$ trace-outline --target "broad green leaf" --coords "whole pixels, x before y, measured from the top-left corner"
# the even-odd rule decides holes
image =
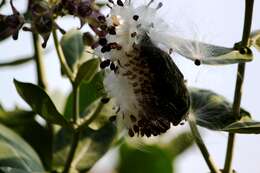
[[[99,59],[93,59],[89,60],[84,63],[80,66],[75,80],[75,83],[78,87],[83,80],[86,82],[87,82],[91,81],[94,76],[96,73],[98,69],[99,65]]]
[[[53,163],[53,167],[57,170],[61,170],[61,172],[63,168],[69,153],[71,144],[72,142],[72,135],[73,135],[71,130],[65,128],[61,128],[57,133],[54,138],[54,148]],[[89,139],[88,138],[91,134],[95,132],[95,131],[89,128],[86,128],[80,135],[80,141],[77,148],[79,148],[82,146],[88,146]],[[77,155],[76,153],[75,155]]]
[[[143,146],[140,149],[134,148],[126,144],[123,144],[120,148],[120,158],[118,168],[118,172],[123,173],[171,173],[173,172],[172,159],[171,159],[166,151],[157,146]]]
[[[50,131],[44,126],[35,121],[35,113],[31,111],[27,111],[19,109],[15,109],[14,111],[4,111],[6,110],[0,108],[0,122],[9,128],[10,128],[22,137],[26,142],[30,144],[39,155],[45,168],[50,170],[52,153],[52,148],[51,146],[52,144]]]
[[[163,147],[167,152],[173,160],[175,160],[177,156],[178,156],[188,149],[190,147],[191,147],[194,142],[194,139],[191,133],[192,132],[182,132],[182,133],[178,135],[174,138],[168,143],[162,146],[165,146]]]
[[[72,71],[76,70],[74,69],[77,62],[82,56],[84,52],[84,45],[82,37],[82,33],[79,30],[73,29],[69,31],[64,35],[63,36],[61,42],[61,46],[65,57],[68,64]]]
[[[233,133],[250,134],[260,134],[260,122],[255,121],[251,120],[252,121],[241,121],[235,122],[222,129],[224,131],[225,131]]]
[[[222,96],[209,90],[191,88],[190,90],[191,100],[191,113],[194,114],[196,121],[197,124],[206,128],[214,130],[221,130],[227,126],[237,121],[237,120],[233,115],[232,106],[230,102],[229,102]],[[244,117],[249,117],[250,119],[250,115],[248,112],[241,108],[240,112],[241,118]]]
[[[44,172],[44,169],[40,160],[38,156],[32,148],[20,137],[12,131],[6,127],[1,124],[0,125],[0,167],[7,167],[19,169],[29,172],[40,172],[38,173]]]
[[[199,60],[199,63],[203,64],[212,65],[221,65],[238,63],[252,61],[253,59],[253,54],[251,53],[246,53],[244,54],[240,53],[240,51],[233,48],[229,48],[210,44],[205,43],[193,40],[190,40],[182,38],[175,36],[168,36],[162,39],[158,36],[155,36],[156,33],[152,33],[153,35],[153,41],[160,42],[168,47],[172,48],[176,52],[184,57],[193,61]]]
[[[22,110],[20,109],[16,109],[12,111],[7,111],[2,108],[0,108],[0,122],[6,125],[15,125],[28,122],[33,120],[35,116],[35,113],[31,111]]]
[[[9,167],[0,167],[0,172],[3,173],[31,173],[31,172],[20,169]]]
[[[260,50],[260,30],[255,30],[257,31],[253,31],[250,35],[250,41],[249,39],[250,46],[254,46],[259,52]]]
[[[27,57],[25,58],[19,58],[19,59],[7,62],[2,62],[0,63],[0,67],[7,67],[21,65],[29,62],[35,59],[33,58],[35,57]]]
[[[88,107],[95,101],[104,95],[104,91],[103,82],[104,74],[103,72],[99,72],[97,73],[96,73],[92,80],[90,82],[86,83],[83,81],[80,86],[80,94],[79,92],[80,98],[80,112],[81,116],[83,116],[85,109]],[[72,107],[72,92],[68,97],[64,112],[64,116],[68,119],[71,119],[73,114]]]
[[[86,128],[81,134],[80,137],[80,141],[77,148],[74,160],[73,159],[72,165],[78,169],[79,170],[84,171],[88,170],[106,153],[110,146],[115,136],[116,132],[116,128],[111,122],[108,123],[98,130],[94,130],[90,128]],[[72,132],[67,129],[61,129],[55,138],[54,149],[54,163],[55,167],[61,167],[65,164],[65,159],[68,154],[71,141]]]
[[[25,83],[14,80],[15,85],[16,89],[19,94],[30,106],[34,112],[35,112],[48,121],[48,122],[61,125],[61,126],[65,126],[69,127],[69,123],[66,120],[57,110],[55,106],[50,98],[45,92],[44,90],[37,86],[33,84],[29,83]]]
[[[116,128],[113,124],[109,122],[90,136],[91,140],[86,150],[86,146],[82,146],[85,147],[85,148],[78,149],[77,152],[80,153],[84,153],[84,155],[82,154],[78,154],[76,158],[75,158],[73,162],[76,166],[78,170],[82,171],[86,171],[92,168],[95,163],[108,151],[111,145],[116,134]]]

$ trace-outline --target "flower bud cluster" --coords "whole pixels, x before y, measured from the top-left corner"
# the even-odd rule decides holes
[[[100,12],[100,8],[96,5],[94,0],[61,0],[56,3],[52,3],[44,0],[29,0],[28,10],[26,17],[22,14],[19,13],[13,4],[13,0],[11,0],[10,3],[12,8],[13,14],[9,15],[0,15],[0,22],[1,26],[0,31],[0,38],[5,38],[12,35],[14,39],[18,39],[18,33],[21,28],[25,31],[30,31],[39,34],[43,39],[42,47],[46,47],[47,42],[53,29],[57,29],[63,34],[66,32],[54,21],[58,16],[62,17],[66,15],[72,15],[80,19],[81,24],[80,29],[86,23],[88,23],[96,34],[101,24],[100,19],[105,18]]]

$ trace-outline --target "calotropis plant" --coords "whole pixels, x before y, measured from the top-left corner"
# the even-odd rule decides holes
[[[0,170],[4,172],[12,171],[29,172],[38,172],[53,171],[66,173],[71,172],[86,172],[113,146],[121,142],[126,138],[121,135],[125,129],[130,137],[140,138],[144,136],[150,137],[163,135],[172,125],[176,126],[185,122],[189,121],[193,138],[189,138],[184,134],[185,142],[178,138],[164,145],[158,143],[153,147],[154,157],[158,158],[158,152],[162,152],[164,158],[170,163],[183,151],[195,141],[200,149],[212,173],[219,173],[221,169],[215,165],[199,133],[196,124],[212,130],[230,132],[225,166],[222,172],[227,173],[231,172],[232,149],[234,133],[255,134],[260,133],[260,123],[253,120],[249,112],[240,107],[241,93],[239,92],[242,86],[245,63],[253,60],[252,46],[259,50],[259,31],[251,32],[251,26],[253,6],[253,0],[246,0],[245,24],[242,40],[229,48],[188,39],[172,34],[169,24],[157,14],[164,4],[151,1],[140,6],[136,6],[131,0],[121,1],[110,0],[102,4],[92,0],[29,0],[27,11],[21,15],[10,0],[13,14],[9,15],[0,14],[0,41],[12,36],[16,40],[22,27],[24,31],[31,31],[33,35],[35,55],[29,58],[1,64],[0,66],[19,65],[35,59],[37,66],[38,85],[13,80],[19,94],[33,110],[29,111],[19,109],[9,112],[0,107],[0,120],[1,124],[0,141],[6,145],[0,145],[0,150],[6,151],[9,146],[13,147],[22,158],[33,161],[28,164],[22,165],[15,155],[13,160],[7,161],[4,155],[0,157]],[[239,64],[235,96],[233,105],[222,96],[212,91],[187,86],[180,68],[176,65],[171,57],[173,52],[193,61],[197,65],[220,65]],[[42,47],[45,48],[51,35],[53,36],[54,44],[61,67],[62,74],[70,80],[72,91],[67,99],[62,113],[49,95],[42,62]],[[72,15],[80,20],[80,27],[66,31],[57,24],[57,19]],[[34,119],[39,115],[44,119],[44,123],[40,123]],[[126,147],[122,149],[122,159],[132,154],[125,154]],[[56,29],[63,34],[61,41],[58,40]],[[9,127],[23,138],[22,139],[4,126]],[[102,12],[103,7],[110,11],[106,14]],[[84,29],[83,25],[89,25],[88,31]],[[43,37],[43,41],[40,45],[39,36]],[[17,143],[29,150],[24,151]],[[52,129],[58,125],[58,132]],[[114,121],[121,127],[116,128]],[[40,139],[36,132],[42,136]],[[118,167],[123,170],[124,166]],[[23,139],[28,142],[21,142]],[[172,169],[172,165],[167,168]],[[131,152],[136,151],[127,149]],[[31,133],[27,131],[36,131]]]

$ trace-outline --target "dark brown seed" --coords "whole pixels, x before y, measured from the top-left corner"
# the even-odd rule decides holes
[[[108,29],[108,33],[112,35],[116,35],[116,28],[114,26],[110,26]]]
[[[117,0],[117,5],[118,5],[123,7],[124,5],[122,1],[121,0]]]
[[[138,133],[139,131],[139,127],[136,125],[133,126],[134,132]]]
[[[132,38],[136,36],[137,34],[138,33],[134,32],[130,34],[132,35],[131,36]]]
[[[109,118],[109,121],[113,122],[116,121],[116,115],[112,116]]]
[[[104,60],[104,61],[100,63],[100,68],[103,69],[109,66],[110,64],[110,60],[108,59],[106,60]]]
[[[132,129],[129,129],[128,133],[130,137],[134,137],[134,133]]]
[[[106,45],[107,43],[107,39],[105,38],[100,38],[99,40],[99,44],[102,46]]]
[[[115,64],[113,63],[111,63],[110,68],[113,72],[116,68]]]
[[[114,1],[112,0],[107,0],[111,3],[114,4]]]
[[[133,18],[133,20],[137,21],[139,18],[139,16],[138,15],[134,15]]]
[[[201,61],[199,59],[195,59],[194,63],[196,63],[194,64],[198,66],[201,65]]]
[[[105,104],[109,102],[110,100],[110,98],[102,98],[101,101],[104,105]]]
[[[102,53],[109,52],[111,51],[111,48],[107,45],[106,45],[102,47],[101,50]]]
[[[136,122],[137,120],[135,116],[134,115],[130,115],[130,118],[132,122]]]
[[[105,16],[98,16],[98,20],[101,22],[105,22],[106,20]]]

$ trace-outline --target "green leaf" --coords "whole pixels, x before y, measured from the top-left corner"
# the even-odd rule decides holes
[[[169,47],[170,47],[179,54],[186,58],[196,62],[195,60],[200,60],[198,61],[202,64],[213,65],[221,65],[238,63],[252,61],[253,59],[253,54],[251,53],[247,53],[243,54],[239,52],[240,51],[233,48],[229,48],[210,44],[197,41],[193,40],[184,39],[179,37],[172,36],[161,40],[159,41],[161,42]]]
[[[151,146],[145,145],[144,147],[143,145],[141,149],[134,148],[126,144],[123,144],[120,148],[120,157],[118,169],[118,172],[123,173],[173,173],[172,160],[168,155],[166,151],[157,146]]]
[[[80,66],[75,80],[75,83],[78,87],[83,80],[86,82],[87,82],[91,81],[94,76],[96,73],[98,69],[99,65],[99,59],[93,59],[89,60],[84,63]]]
[[[0,167],[0,172],[3,173],[30,173],[32,172],[22,170],[22,169],[13,168],[9,167]]]
[[[80,141],[77,148],[76,152],[75,157],[72,164],[79,170],[85,172],[91,168],[107,151],[109,148],[116,134],[116,128],[112,123],[108,122],[108,123],[98,130],[94,130],[90,128],[86,128],[80,135]],[[55,167],[62,167],[68,154],[71,141],[72,132],[67,130],[68,129],[61,129],[55,138],[54,149],[54,163]]]
[[[178,156],[188,149],[190,147],[191,147],[194,142],[194,139],[191,132],[182,132],[182,133],[178,135],[169,142],[170,143],[165,144],[163,148],[164,148],[171,157],[174,161],[175,160],[177,156]]]
[[[235,122],[222,129],[224,131],[225,131],[233,133],[250,134],[260,134],[260,122],[255,121],[251,120],[252,121],[241,121]]]
[[[6,111],[2,108],[0,108],[0,122],[8,126],[14,126],[18,124],[22,124],[27,122],[30,121],[34,120],[35,116],[35,113],[31,111],[22,110],[20,109],[16,109],[12,111]]]
[[[57,110],[55,106],[50,98],[45,92],[44,90],[37,86],[33,84],[20,82],[14,79],[14,84],[15,82],[16,89],[19,94],[30,106],[34,112],[35,112],[48,121],[48,122],[61,125],[61,126],[65,126],[70,127],[69,123],[66,120]]]
[[[82,37],[82,33],[79,30],[73,29],[69,31],[64,35],[63,36],[61,40],[61,46],[65,57],[68,64],[72,71],[76,70],[74,69],[77,62],[82,56],[84,52],[84,45]]]
[[[250,41],[249,39],[250,46],[254,46],[259,52],[260,50],[260,30],[255,30],[257,31],[253,31],[250,35]]]
[[[44,169],[40,160],[38,156],[35,152],[25,141],[12,131],[6,127],[1,124],[0,125],[0,154],[1,152],[0,159],[0,167],[5,166],[3,167],[7,167],[19,169],[29,172],[44,172]]]
[[[191,101],[191,113],[195,116],[196,122],[199,126],[205,127],[212,130],[221,130],[231,124],[237,121],[237,120],[233,115],[232,107],[231,103],[227,101],[224,97],[217,94],[209,90],[208,90],[192,88],[190,89]],[[244,117],[251,117],[249,113],[242,108],[241,108],[240,112],[241,118]]]
[[[50,169],[51,165],[52,152],[52,148],[51,135],[49,130],[45,127],[40,124],[36,121],[35,120],[35,113],[31,111],[27,111],[19,109],[17,109],[13,111],[4,111],[6,110],[0,108],[0,122],[13,130],[18,134],[32,146],[39,155],[42,161],[44,166],[46,169]]]
[[[101,72],[96,73],[92,80],[90,82],[86,83],[83,81],[80,86],[80,94],[79,92],[80,98],[80,113],[82,117],[84,114],[84,112],[91,104],[104,95],[104,91],[103,82],[104,74],[101,70]],[[71,119],[73,114],[72,107],[73,100],[72,97],[72,92],[68,97],[64,112],[64,117],[65,115],[66,119]]]

